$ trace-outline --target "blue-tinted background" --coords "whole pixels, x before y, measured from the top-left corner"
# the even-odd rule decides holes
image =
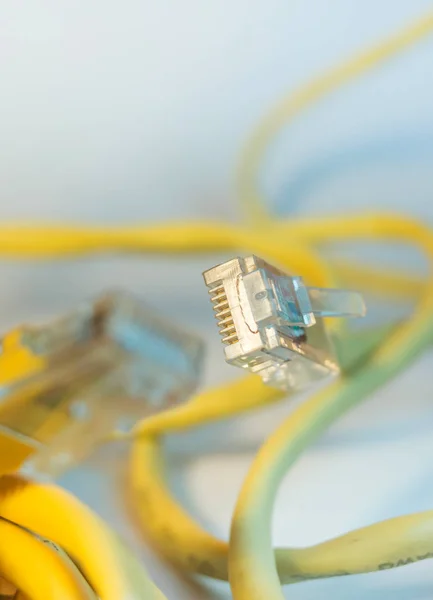
[[[0,26],[0,148],[1,220],[109,223],[195,218],[239,218],[233,175],[239,152],[256,121],[279,97],[340,60],[369,45],[433,7],[431,1],[369,0],[358,2],[316,0],[146,1],[141,0],[76,2],[42,0],[37,3],[25,1],[3,4]],[[399,209],[432,223],[433,111],[433,36],[377,70],[353,82],[305,112],[280,134],[265,162],[260,181],[269,203],[277,213],[333,214],[364,209]],[[343,419],[299,461],[284,483],[276,508],[275,543],[298,545],[312,543],[379,519],[432,507],[433,385],[430,354],[364,405]],[[222,351],[200,273],[222,257],[168,258],[138,256],[41,263],[2,263],[0,324],[3,329],[22,320],[34,320],[69,309],[82,299],[110,287],[124,287],[140,292],[152,304],[205,337],[209,344],[205,375],[207,384],[236,375],[222,361]],[[266,412],[176,438],[172,443],[173,484],[180,498],[213,532],[226,538],[237,492],[258,443],[275,427],[290,408],[283,404]],[[113,522],[141,552],[154,578],[170,599],[230,598],[226,584],[208,585],[209,592],[186,583],[147,550],[126,517],[123,500],[125,455],[109,462],[103,455],[61,481]],[[416,600],[431,596],[431,564],[426,562],[397,571],[298,585],[286,590],[287,598],[305,600],[315,598]]]

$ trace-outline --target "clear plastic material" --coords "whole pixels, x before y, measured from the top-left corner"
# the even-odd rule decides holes
[[[331,317],[345,318],[362,317],[366,315],[366,307],[363,298],[360,293],[337,289],[328,289],[308,287],[308,293],[314,315],[322,318]]]
[[[55,476],[82,459],[114,430],[127,430],[140,418],[183,401],[196,388],[201,370],[203,347],[201,341],[194,336],[177,328],[131,296],[120,293],[111,293],[92,303],[85,303],[73,312],[44,326],[19,328],[4,338],[3,353],[0,357],[0,433],[13,439],[28,448],[28,456],[21,469],[24,473]]]
[[[326,333],[323,317],[364,316],[365,307],[362,297],[354,292],[305,287],[301,277],[288,275],[257,257],[251,256],[246,258],[236,258],[204,272],[205,283],[208,287],[225,348],[225,357],[227,362],[259,374],[266,383],[285,390],[302,389],[312,382],[332,374],[338,373],[339,369],[331,342]]]

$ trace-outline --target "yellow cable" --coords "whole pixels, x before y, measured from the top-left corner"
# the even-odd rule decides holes
[[[332,241],[332,237],[326,229],[331,219],[311,220],[311,233],[308,219],[273,223],[274,233],[261,232],[259,237],[255,231],[222,223],[184,223],[156,225],[145,227],[122,227],[108,228],[69,226],[42,226],[5,225],[0,228],[0,254],[14,258],[28,259],[53,257],[60,258],[70,255],[112,251],[121,252],[178,253],[246,251],[260,253],[266,257],[279,234],[281,240],[279,246],[285,245],[285,253],[291,258],[302,253],[302,247],[311,244],[313,234],[322,241]],[[413,299],[419,295],[423,282],[409,274],[395,273],[391,271],[363,265],[353,261],[328,260],[336,278],[352,288],[367,289],[370,293],[389,298]],[[294,269],[298,267],[286,259],[281,261],[281,249],[275,258]],[[304,264],[298,264],[299,273],[304,273]]]
[[[101,520],[75,498],[57,486],[30,482],[15,476],[5,476],[0,479],[0,516],[13,522],[55,542],[81,565],[90,582],[102,600],[163,600],[164,597],[148,578],[135,569],[135,575],[140,581],[139,589],[125,574],[125,567],[127,563],[125,556],[126,552]]]
[[[75,569],[71,569],[52,548],[42,543],[25,531],[15,525],[0,518],[0,572],[7,575],[8,581],[18,588],[32,600],[89,600],[95,600],[94,594],[90,593],[87,585],[85,585]]]
[[[199,394],[183,405],[149,417],[138,423],[127,437],[133,436],[137,438],[159,434],[173,430],[179,431],[184,428],[189,428],[197,424],[203,424],[248,411],[281,399],[286,396],[283,392],[265,385],[257,375],[247,375],[233,382],[227,383]]]
[[[396,243],[421,246],[421,240],[426,238],[424,231],[421,239],[417,245],[418,236],[421,232],[419,223],[407,215],[401,215],[397,213],[379,213],[375,212],[349,216],[341,216],[318,218],[298,219],[294,221],[274,223],[273,228],[273,235],[287,235],[291,228],[295,227],[298,234],[307,246],[325,243],[335,243],[341,241],[352,241],[355,237],[363,240],[388,241]]]
[[[420,297],[425,287],[425,280],[408,273],[404,273],[390,269],[382,270],[342,259],[330,262],[333,270],[337,279],[342,285],[390,300],[394,301],[413,301]]]
[[[349,59],[308,84],[293,92],[281,100],[257,126],[247,143],[240,162],[238,179],[240,196],[246,219],[258,228],[262,228],[266,223],[272,220],[263,203],[257,180],[263,158],[268,146],[276,134],[293,118],[312,104],[327,94],[385,61],[422,39],[433,31],[433,13],[430,12],[377,45]]]

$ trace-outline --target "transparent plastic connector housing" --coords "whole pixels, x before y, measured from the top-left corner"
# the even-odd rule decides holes
[[[260,375],[265,383],[284,390],[299,390],[314,382],[340,371],[331,341],[327,334],[324,321],[324,317],[357,317],[365,315],[365,306],[361,295],[355,292],[309,287],[305,286],[301,277],[290,276],[255,256],[236,258],[207,270],[203,275],[210,294],[223,343],[226,361],[230,364],[247,369]]]
[[[198,338],[177,328],[132,296],[118,292],[107,294],[93,302],[84,303],[74,311],[64,317],[42,326],[19,328],[3,338],[3,351],[0,357],[0,434],[19,442],[26,458],[21,467],[21,472],[41,477],[55,476],[83,459],[114,430],[128,431],[140,418],[184,401],[197,386],[202,364],[203,346]]]

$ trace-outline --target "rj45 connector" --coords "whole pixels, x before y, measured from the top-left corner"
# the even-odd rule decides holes
[[[167,408],[186,399],[196,386],[201,369],[203,350],[201,341],[176,327],[133,297],[120,293],[112,293],[92,302],[87,302],[68,315],[45,325],[19,328],[4,337],[0,365],[0,448],[12,449],[23,473],[56,475],[82,459],[114,430],[125,430],[149,413]]]
[[[361,296],[354,292],[306,287],[301,277],[290,276],[255,256],[236,258],[207,270],[204,274],[204,279],[209,291],[223,342],[226,362],[259,374],[266,383],[285,390],[302,389],[311,382],[339,372],[339,368],[331,341],[326,332],[324,317],[362,316],[366,310]]]

